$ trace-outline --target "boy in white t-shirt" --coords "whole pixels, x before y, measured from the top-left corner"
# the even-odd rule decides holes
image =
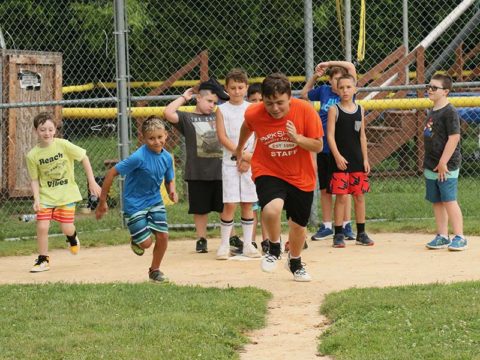
[[[240,170],[236,165],[236,158],[233,154],[237,146],[245,111],[250,104],[244,99],[248,88],[248,81],[247,74],[242,69],[233,69],[226,75],[226,91],[230,97],[229,101],[218,106],[216,113],[216,127],[219,140],[223,147],[222,169],[223,195],[224,208],[221,217],[221,243],[217,252],[217,260],[227,260],[230,253],[230,236],[234,222],[234,213],[238,202],[241,207],[241,221],[243,233],[243,255],[255,258],[260,257],[260,254],[251,242],[253,231],[253,214],[252,205],[258,200],[255,185],[252,180],[250,162],[254,146],[254,139],[253,135],[247,142],[242,155]]]

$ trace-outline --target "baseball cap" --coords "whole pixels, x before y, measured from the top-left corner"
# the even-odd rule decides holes
[[[230,99],[228,94],[225,91],[222,85],[214,78],[210,78],[210,79],[204,82],[200,83],[199,88],[199,90],[209,90],[213,93],[217,95],[221,100],[227,101]]]

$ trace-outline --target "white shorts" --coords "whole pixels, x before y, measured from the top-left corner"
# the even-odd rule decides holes
[[[222,165],[222,177],[223,199],[223,203],[238,203],[242,202],[247,203],[254,203],[258,201],[255,184],[252,179],[251,169],[244,173],[238,171],[236,166]]]

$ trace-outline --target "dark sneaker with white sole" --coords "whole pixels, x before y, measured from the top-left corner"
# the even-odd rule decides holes
[[[199,253],[208,253],[207,240],[204,238],[202,237],[198,239],[196,243],[196,252]]]
[[[369,237],[366,232],[361,232],[363,233],[359,233],[356,238],[356,245],[368,246],[372,246],[374,245],[374,241],[371,239]]]

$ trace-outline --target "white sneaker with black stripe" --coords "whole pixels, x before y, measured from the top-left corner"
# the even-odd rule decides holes
[[[290,253],[285,264],[286,271],[287,270],[293,274],[294,280],[294,281],[301,282],[310,282],[312,279],[310,275],[308,273],[305,268],[305,263],[300,263],[300,267],[296,270],[293,273],[290,267]]]
[[[269,273],[274,271],[276,269],[277,265],[277,261],[281,258],[271,254],[269,253],[271,252],[267,252],[262,259],[261,263],[261,267],[262,271],[267,272]]]

